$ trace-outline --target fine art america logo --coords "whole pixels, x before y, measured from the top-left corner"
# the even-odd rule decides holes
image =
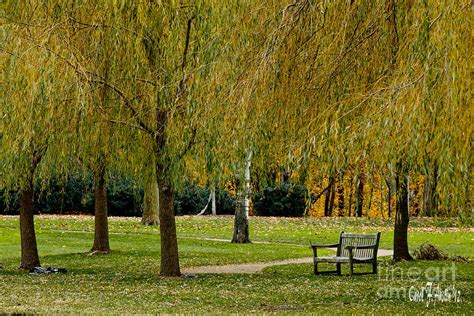
[[[418,288],[414,286],[410,286],[408,293],[409,300],[415,302],[426,302],[427,308],[431,303],[442,302],[460,302],[460,291],[456,289],[454,285],[451,285],[443,289],[441,288],[439,284],[435,284],[432,282],[427,282],[425,286]]]
[[[456,274],[456,267],[453,262],[451,266],[447,265],[443,267],[430,267],[424,270],[417,267],[412,267],[405,270],[399,267],[387,266],[378,268],[380,272],[385,272],[379,274],[379,280],[392,280],[394,284],[399,282],[400,279],[408,281],[403,283],[417,283],[414,285],[399,286],[391,285],[380,288],[377,292],[379,299],[406,299],[412,302],[420,302],[426,304],[427,308],[430,304],[443,303],[457,303],[461,301],[461,292],[455,288]]]

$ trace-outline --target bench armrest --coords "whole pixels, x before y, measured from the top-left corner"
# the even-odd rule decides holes
[[[331,244],[312,244],[311,242],[311,247],[314,248],[331,248],[338,247],[339,245],[339,243]]]
[[[339,245],[339,243],[333,244],[313,244],[310,240],[310,247],[312,248],[314,256],[314,258],[318,257],[317,253],[317,249],[320,248],[331,248],[338,247]]]

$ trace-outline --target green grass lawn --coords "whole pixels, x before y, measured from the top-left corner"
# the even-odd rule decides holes
[[[327,275],[313,276],[311,264],[290,265],[267,268],[263,273],[234,275],[200,275],[196,278],[185,279],[181,278],[167,279],[159,277],[159,235],[157,227],[146,227],[139,224],[139,219],[110,218],[110,241],[113,252],[106,256],[85,256],[92,244],[93,217],[37,217],[36,222],[38,244],[42,265],[67,268],[69,273],[58,275],[31,275],[18,271],[20,250],[19,243],[19,226],[17,217],[0,217],[0,264],[4,267],[0,271],[0,312],[19,313],[209,313],[253,312],[258,313],[338,312],[353,313],[368,312],[441,313],[452,312],[469,314],[473,309],[474,264],[468,263],[455,263],[455,279],[434,281],[443,289],[453,285],[461,294],[461,302],[437,302],[426,307],[426,302],[410,302],[408,294],[398,297],[386,294],[386,290],[420,288],[428,281],[427,277],[444,268],[451,268],[452,262],[415,261],[389,265],[388,259],[381,260],[379,275],[357,275],[352,277]],[[272,244],[233,245],[227,242],[198,238],[217,238],[230,239],[232,232],[232,217],[177,217],[181,267],[220,265],[232,263],[261,262],[312,256],[307,241],[335,242],[340,231],[355,232],[382,231],[382,248],[391,248],[393,239],[391,229],[393,223],[389,220],[251,218],[251,240]],[[410,231],[410,244],[412,248],[427,240],[451,254],[473,258],[474,231],[470,227],[452,227],[436,221],[412,220]],[[356,267],[356,271],[368,271],[369,267]],[[321,269],[335,269],[331,265]]]

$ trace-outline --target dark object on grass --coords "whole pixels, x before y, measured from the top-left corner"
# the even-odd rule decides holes
[[[197,278],[197,275],[193,274],[184,274],[186,275],[182,275],[183,280],[184,279],[188,279]]]
[[[35,267],[31,269],[30,269],[29,273],[32,274],[43,274],[62,273],[66,273],[67,271],[66,269],[62,268],[54,268],[50,267],[46,268],[40,267]]]
[[[472,261],[465,257],[461,256],[453,256],[449,258],[451,259],[451,260],[455,262],[466,263],[471,263]]]
[[[424,242],[421,246],[414,251],[414,255],[416,259],[421,260],[447,260],[450,258],[443,251],[428,243],[429,242]]]

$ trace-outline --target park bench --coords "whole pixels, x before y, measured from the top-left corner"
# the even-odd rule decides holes
[[[313,250],[314,258],[314,273],[319,275],[318,268],[318,263],[324,262],[336,264],[336,271],[337,275],[341,275],[341,263],[348,263],[350,268],[350,275],[353,275],[353,268],[354,264],[372,264],[373,272],[375,275],[377,272],[377,254],[380,238],[380,231],[376,234],[353,234],[341,232],[338,244],[333,244],[319,245],[310,243]],[[324,257],[318,257],[317,252],[318,248],[337,248],[336,255]]]

